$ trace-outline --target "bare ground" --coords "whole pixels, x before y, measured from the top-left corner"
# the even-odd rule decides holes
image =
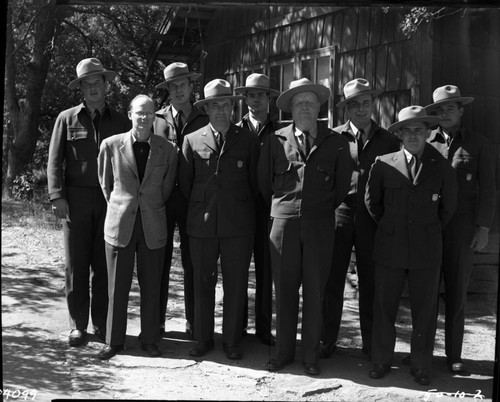
[[[95,357],[102,344],[94,335],[89,335],[87,344],[79,348],[70,348],[66,342],[69,331],[64,293],[64,277],[62,233],[51,220],[45,226],[18,218],[8,205],[2,204],[2,319],[3,387],[4,399],[27,399],[41,401],[56,399],[120,399],[201,400],[250,400],[379,401],[452,400],[456,398],[492,400],[493,376],[495,351],[496,297],[471,295],[468,303],[464,355],[471,375],[466,377],[453,376],[447,371],[444,354],[443,315],[439,316],[432,384],[426,388],[418,385],[409,374],[409,368],[401,363],[402,356],[409,351],[411,320],[407,298],[403,299],[397,325],[399,335],[392,372],[380,381],[368,378],[370,364],[360,351],[360,338],[357,310],[357,295],[355,289],[346,285],[346,300],[338,350],[331,359],[321,360],[322,374],[315,378],[304,375],[300,362],[300,333],[297,337],[297,361],[280,373],[270,373],[264,368],[273,349],[260,344],[253,336],[253,315],[250,311],[249,335],[243,341],[244,358],[239,361],[228,361],[222,352],[221,329],[222,291],[219,279],[216,310],[216,349],[202,359],[193,359],[187,354],[193,342],[184,332],[182,274],[178,253],[172,272],[171,287],[168,309],[167,335],[162,341],[163,357],[155,358],[143,357],[137,337],[139,330],[139,294],[136,280],[130,296],[126,351],[106,363]],[[251,267],[249,286],[250,304],[254,294],[254,275]]]

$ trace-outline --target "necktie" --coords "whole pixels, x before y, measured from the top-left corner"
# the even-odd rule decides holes
[[[224,140],[222,132],[218,132],[217,139],[217,143],[219,151],[221,151],[224,144]]]
[[[95,137],[95,142],[96,142],[98,149],[100,144],[99,137],[99,125],[101,116],[99,111],[97,108],[94,113],[93,123],[94,127]]]
[[[360,155],[363,149],[364,143],[364,130],[362,129],[358,131],[357,143],[358,151],[358,156]]]
[[[311,146],[310,148],[309,135],[310,135],[309,131],[304,131],[303,134],[303,140],[304,152],[306,156],[308,156]]]
[[[417,157],[413,155],[409,163],[410,170],[409,168],[410,173],[410,177],[411,181],[414,181],[418,172],[419,166],[419,162]]]
[[[179,137],[182,131],[183,125],[183,114],[182,110],[180,111],[179,111],[175,119],[176,132],[179,139]]]
[[[256,133],[259,134],[262,127],[260,123],[257,123],[256,128]]]

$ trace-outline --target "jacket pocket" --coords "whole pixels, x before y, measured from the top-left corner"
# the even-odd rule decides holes
[[[274,170],[273,191],[275,193],[280,193],[284,192],[291,191],[295,188],[294,172],[292,163],[288,161],[284,162],[280,162],[276,163]]]
[[[88,131],[88,130],[82,127],[76,128],[69,127],[67,132],[67,136],[66,138],[68,150],[67,155],[67,159],[78,160],[87,160],[96,157],[97,153],[97,148],[95,142]]]
[[[401,202],[401,182],[394,180],[387,180],[384,186],[384,201],[385,205],[399,205]]]
[[[213,154],[209,151],[196,151],[193,155],[195,170],[197,175],[205,176],[209,176],[211,171],[211,166],[214,164],[215,158],[212,157]]]
[[[327,190],[332,190],[334,186],[334,181],[335,169],[332,162],[323,161],[319,161],[317,168],[316,177],[316,182],[319,188]]]

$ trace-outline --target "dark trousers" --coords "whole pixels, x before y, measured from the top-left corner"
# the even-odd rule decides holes
[[[237,345],[241,342],[245,297],[248,281],[248,272],[253,246],[253,235],[247,236],[203,238],[190,236],[191,254],[194,271],[195,307],[194,331],[195,339],[199,342],[212,341],[214,334],[215,292],[218,275],[218,268],[217,263],[219,256],[223,279],[223,343],[230,345]]]
[[[164,327],[169,293],[169,278],[172,261],[174,237],[175,228],[177,224],[179,230],[181,258],[184,275],[183,283],[184,289],[185,317],[191,327],[193,327],[194,319],[194,290],[193,267],[190,254],[189,238],[186,232],[186,223],[188,206],[188,202],[176,186],[166,203],[167,223],[167,242],[161,282],[160,299],[160,325]]]
[[[469,247],[475,230],[475,225],[472,214],[456,214],[443,230],[443,255],[442,270],[445,289],[445,349],[446,355],[450,363],[459,362],[461,358],[462,347],[464,334],[465,316],[465,310],[467,298],[467,291],[473,268],[473,260],[474,250]]]
[[[146,244],[139,210],[138,212],[131,239],[127,247],[116,247],[106,242],[106,256],[108,269],[109,287],[109,303],[107,320],[106,343],[110,345],[124,345],[126,335],[128,299],[133,277],[134,264],[137,257],[137,275],[140,288],[141,342],[147,344],[157,343],[159,339],[159,325],[158,321],[159,309],[160,280],[165,248],[149,249]]]
[[[269,216],[268,209],[263,199],[259,198],[263,202],[256,204],[256,233],[255,233],[253,254],[254,258],[255,280],[255,330],[256,334],[271,334],[272,312],[272,280],[271,263],[269,241]],[[245,299],[245,313],[243,323],[243,328],[246,328],[248,323],[248,293]]]
[[[374,222],[366,211],[357,211],[353,208],[342,206],[336,210],[336,219],[335,242],[330,274],[327,283],[325,291],[322,341],[326,343],[335,343],[338,337],[342,316],[344,298],[345,280],[351,258],[352,249],[355,248],[359,293],[358,300],[360,325],[363,347],[370,353],[371,347],[373,316],[374,280],[374,263],[372,259]]]
[[[70,319],[70,325],[72,329],[86,330],[89,322],[89,306],[91,313],[93,327],[105,330],[108,301],[107,287],[108,287],[103,228],[107,205],[100,187],[66,187],[66,198],[69,205],[69,220],[63,220],[63,225],[65,256],[65,290]],[[91,277],[91,289],[88,288]]]
[[[318,359],[322,324],[322,301],[325,285],[329,274],[335,235],[335,228],[334,219],[314,220],[272,218],[270,238],[272,269],[276,292],[276,317],[277,321],[276,354],[275,358],[280,361],[293,360],[295,352],[299,306],[299,289],[301,285],[303,302],[302,315],[302,362],[307,363],[316,363]]]
[[[374,321],[372,344],[372,363],[377,364],[392,364],[394,350],[396,339],[396,331],[395,324],[401,297],[405,282],[407,279],[410,300],[412,323],[411,348],[411,364],[413,369],[431,369],[436,329],[436,323],[437,301],[439,285],[439,269],[417,270],[411,270],[399,268],[392,268],[376,265],[375,274]]]

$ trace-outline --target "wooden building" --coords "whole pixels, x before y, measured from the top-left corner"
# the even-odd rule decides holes
[[[150,55],[150,63],[159,58],[166,64],[178,60],[188,61],[192,68],[203,73],[202,85],[215,77],[227,79],[234,87],[243,85],[247,76],[253,72],[262,72],[270,76],[276,89],[285,90],[293,79],[305,77],[329,87],[332,93],[330,100],[321,108],[320,117],[334,127],[344,120],[343,113],[334,106],[341,100],[343,84],[355,77],[364,77],[383,92],[376,102],[375,118],[384,128],[392,123],[400,109],[411,104],[427,105],[432,102],[432,89],[445,84],[458,84],[463,96],[475,96],[475,102],[465,108],[464,123],[489,138],[495,149],[497,201],[499,197],[500,177],[500,8],[477,8],[447,9],[446,16],[421,25],[415,34],[409,38],[404,35],[400,26],[410,7],[317,7],[276,5],[272,6],[228,6],[208,7],[171,7]],[[488,249],[476,256],[476,267],[470,291],[485,293],[497,293],[499,257],[498,215],[491,233]],[[175,52],[181,31],[185,41],[194,28],[199,28],[190,46],[191,52]],[[235,112],[235,120],[239,119],[245,111],[243,103]],[[280,112],[274,107],[274,111],[283,122],[291,117]]]

